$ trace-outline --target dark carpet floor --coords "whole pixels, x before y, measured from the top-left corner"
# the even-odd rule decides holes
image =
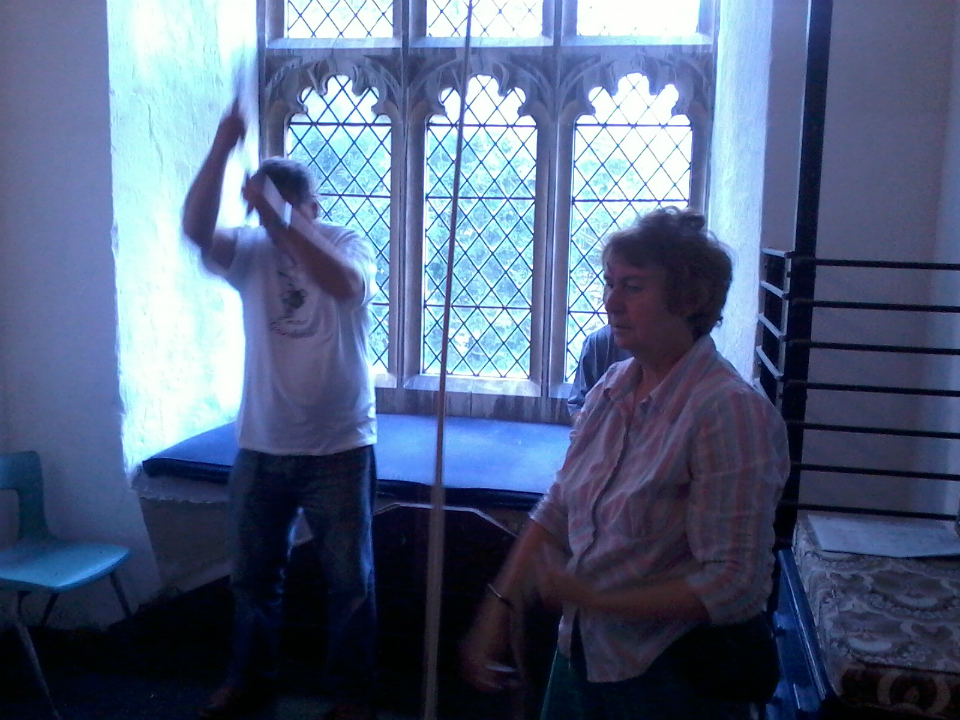
[[[218,686],[227,661],[230,597],[225,580],[141,610],[105,631],[69,631],[33,628],[34,642],[55,701],[64,720],[193,720],[200,706]],[[323,639],[316,628],[290,622],[285,633],[280,695],[275,705],[254,716],[252,720],[314,720],[328,709],[329,701],[318,692]],[[393,635],[382,640],[379,707],[381,720],[403,720],[422,717],[422,640]],[[0,632],[0,717],[4,720],[43,720],[52,716],[32,674],[28,659],[13,628]],[[493,720],[511,717],[512,698],[482,695],[458,678],[451,648],[442,651],[437,716],[459,720]]]
[[[221,682],[227,663],[232,602],[226,578],[177,596],[152,603],[105,631],[33,630],[34,642],[55,701],[64,720],[194,720],[199,708]],[[511,533],[477,512],[458,509],[446,519],[448,550],[445,556],[436,716],[442,720],[488,720],[536,718],[555,642],[557,618],[539,612],[526,620],[526,663],[533,681],[519,712],[517,698],[485,695],[471,688],[459,677],[456,647],[469,626],[489,578],[494,577],[513,541]],[[378,706],[381,720],[400,720],[423,717],[423,651],[426,568],[427,512],[414,504],[378,514],[374,529],[380,656]],[[325,641],[322,627],[326,594],[314,549],[307,543],[294,548],[286,578],[280,695],[275,706],[256,716],[255,720],[314,720],[329,708],[329,700],[320,694],[320,673]],[[0,625],[0,720],[45,720],[51,716],[14,629]]]

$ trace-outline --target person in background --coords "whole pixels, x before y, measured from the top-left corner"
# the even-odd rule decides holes
[[[608,324],[586,336],[583,344],[575,376],[567,401],[569,415],[572,419],[582,409],[587,393],[597,382],[612,364],[630,358],[629,352],[617,346],[614,340],[612,330]]]
[[[542,709],[542,720],[657,720],[669,718],[743,719],[749,716],[750,704],[725,700],[703,690],[681,667],[675,642],[701,623],[732,624],[760,615],[772,590],[774,514],[789,468],[786,429],[778,411],[718,353],[709,333],[720,319],[733,271],[728,253],[705,228],[704,217],[692,211],[666,207],[643,216],[635,225],[612,233],[603,250],[605,308],[615,345],[629,352],[630,359],[613,364],[588,394],[575,420],[567,455],[555,482],[536,507],[483,601],[460,650],[463,674],[478,689],[494,692],[516,681],[506,662],[511,611],[522,599],[531,576],[544,603],[562,609],[557,648]]]
[[[237,425],[239,451],[229,477],[231,578],[235,609],[232,657],[226,680],[200,712],[201,719],[222,720],[244,716],[271,702],[276,690],[283,579],[297,516],[301,510],[313,535],[328,589],[327,617],[326,690],[336,703],[325,717],[335,720],[367,720],[373,716],[376,649],[376,615],[371,521],[376,482],[375,458],[376,424],[373,389],[368,360],[369,304],[375,292],[374,250],[368,240],[349,229],[321,222],[310,171],[302,165],[284,158],[267,158],[241,188],[250,210],[259,213],[259,227],[220,228],[216,225],[225,169],[230,154],[246,134],[246,123],[236,102],[222,117],[208,154],[186,196],[182,221],[184,234],[200,248],[205,266],[222,276],[241,294],[246,348],[242,402]]]

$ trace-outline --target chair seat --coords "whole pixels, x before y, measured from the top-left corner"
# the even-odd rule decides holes
[[[110,544],[83,542],[70,542],[52,538],[20,540],[12,546],[0,550],[0,590],[29,591],[44,590],[55,593],[61,593],[83,585],[108,574],[129,557],[130,549]]]
[[[32,665],[35,676],[56,720],[61,717],[55,705],[41,667],[23,612],[23,598],[34,591],[48,592],[49,596],[40,626],[45,624],[60,594],[109,575],[110,579],[126,617],[131,615],[121,584],[114,570],[130,556],[130,549],[112,544],[58,539],[49,531],[44,512],[43,480],[39,456],[34,450],[12,453],[0,454],[0,491],[15,491],[18,501],[18,539],[14,544],[0,549],[0,591],[16,592],[11,610],[12,619]]]

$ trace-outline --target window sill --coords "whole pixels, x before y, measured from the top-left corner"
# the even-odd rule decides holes
[[[399,48],[401,45],[400,41],[392,37],[384,37],[382,38],[280,38],[272,40],[269,44],[268,50],[274,52],[316,51],[350,49],[366,50]]]
[[[447,504],[478,508],[503,508],[528,511],[549,488],[563,461],[569,440],[569,426],[458,417],[448,417],[445,422],[444,443],[444,484]],[[380,414],[376,450],[378,474],[378,496],[381,500],[407,502],[428,502],[434,481],[436,437],[436,418],[432,416]],[[137,489],[143,497],[149,497],[150,488],[173,487],[167,481],[172,478],[184,489],[192,485],[225,485],[237,448],[234,427],[231,423],[190,438],[159,453],[143,462]]]
[[[374,374],[374,384],[375,388],[386,388],[393,389],[398,387],[398,379],[395,374],[386,372],[373,373]]]
[[[552,384],[549,393],[549,397],[565,401],[569,398],[573,386],[572,383],[566,382]]]
[[[540,397],[540,384],[525,380],[497,379],[466,378],[462,377],[448,376],[446,383],[446,392],[522,397]],[[432,375],[416,375],[405,382],[403,388],[410,390],[439,391],[440,377]]]

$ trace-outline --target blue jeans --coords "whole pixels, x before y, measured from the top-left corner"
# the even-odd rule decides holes
[[[587,681],[579,635],[575,632],[571,660],[556,652],[541,713],[541,720],[747,720],[750,716],[750,705],[726,702],[707,697],[699,692],[676,667],[669,650],[662,655],[640,676],[622,681],[601,683]]]
[[[291,549],[298,509],[302,509],[318,551],[327,586],[327,653],[325,667],[326,691],[336,700],[368,701],[373,698],[376,669],[376,611],[372,532],[372,509],[376,486],[375,458],[372,445],[327,456],[280,456],[240,449],[230,475],[230,545],[233,561],[231,584],[235,605],[233,653],[227,682],[240,685],[273,682],[277,675],[284,575]]]

